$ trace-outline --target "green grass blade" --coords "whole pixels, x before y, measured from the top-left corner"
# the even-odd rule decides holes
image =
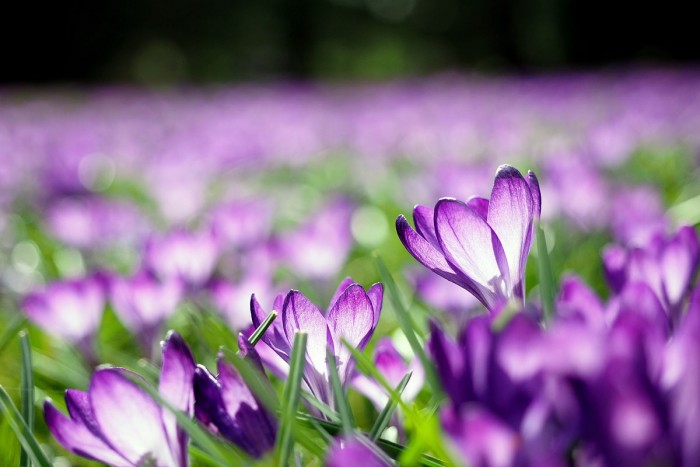
[[[283,396],[280,424],[276,446],[275,453],[276,464],[282,467],[287,466],[293,450],[296,419],[296,413],[301,395],[301,384],[304,370],[306,354],[306,348],[308,336],[307,332],[296,332],[295,336],[290,361],[290,370]]]
[[[8,324],[3,333],[0,337],[0,352],[2,352],[7,345],[25,323],[26,321],[26,317],[22,315],[18,315]]]
[[[349,434],[353,431],[355,424],[350,407],[340,380],[336,364],[335,358],[331,351],[327,347],[326,351],[327,365],[334,397],[344,434]]]
[[[255,346],[262,337],[272,323],[278,316],[277,312],[273,310],[268,315],[265,319],[249,338],[248,340],[251,345]]]
[[[329,420],[336,423],[340,423],[341,420],[337,412],[327,405],[306,391],[302,391],[302,396],[310,405],[316,409],[321,413]]]
[[[382,433],[389,423],[392,415],[397,405],[397,403],[392,399],[390,397],[371,429],[369,436],[372,441],[375,442],[379,439]],[[405,389],[412,375],[411,371],[404,376],[395,390],[400,396]]]
[[[160,405],[172,413],[173,413],[179,426],[186,431],[192,441],[201,449],[202,453],[215,460],[221,465],[242,465],[241,462],[251,461],[247,455],[237,451],[232,445],[224,445],[213,438],[211,434],[199,425],[185,413],[175,408],[162,397],[156,388],[141,378],[135,376],[129,378],[146,392]]]
[[[51,463],[41,449],[38,442],[25,422],[17,408],[12,401],[9,395],[1,385],[0,387],[0,411],[5,414],[10,425],[18,439],[23,450],[27,454],[34,465],[40,467],[52,467]]]
[[[418,357],[425,371],[426,379],[434,394],[440,394],[442,390],[434,370],[434,366],[428,357],[423,346],[419,342],[414,330],[415,327],[406,308],[404,306],[401,301],[397,286],[385,264],[379,256],[375,256],[375,261],[377,269],[382,281],[389,291],[389,295],[396,315],[397,320],[413,351]]]
[[[543,229],[538,225],[536,231],[538,268],[540,284],[540,294],[542,303],[545,323],[552,319],[554,308],[554,296],[556,288],[556,283],[553,275],[545,237]]]
[[[31,345],[28,334],[25,329],[19,333],[20,340],[21,356],[21,411],[22,417],[31,433],[34,431],[34,390]],[[32,464],[28,454],[23,448],[20,455],[20,467],[31,467]]]

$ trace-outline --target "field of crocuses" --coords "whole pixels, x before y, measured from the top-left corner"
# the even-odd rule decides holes
[[[700,465],[700,287],[695,287],[700,258],[700,72],[651,71],[511,78],[450,75],[385,83],[333,84],[296,83],[160,90],[110,89],[0,90],[0,466],[98,465],[139,466],[299,465],[548,466]]]

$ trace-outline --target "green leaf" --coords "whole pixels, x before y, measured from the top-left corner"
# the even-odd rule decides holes
[[[278,314],[274,310],[268,314],[268,315],[265,319],[249,338],[248,340],[251,345],[255,346],[262,337],[272,323],[276,318]]]
[[[371,429],[369,436],[372,441],[377,441],[389,423],[392,415],[397,405],[397,403],[392,399],[390,397]],[[399,396],[403,393],[412,375],[411,371],[404,376],[395,390]]]
[[[31,346],[28,333],[24,330],[19,333],[21,352],[21,409],[22,417],[26,424],[30,432],[34,432],[34,390]],[[31,461],[27,452],[23,448],[20,455],[20,466],[26,466],[31,467]]]
[[[554,309],[554,296],[556,288],[556,283],[553,275],[545,237],[543,229],[538,225],[536,229],[538,266],[540,285],[540,293],[543,309],[545,322],[547,322],[552,318]]]
[[[413,351],[418,357],[425,371],[426,379],[434,394],[440,394],[442,390],[435,373],[434,366],[428,357],[423,346],[419,341],[415,333],[415,327],[407,310],[402,303],[400,297],[396,284],[382,259],[376,255],[375,261],[378,272],[383,282],[386,286],[396,315],[397,320]]]
[[[326,350],[326,360],[335,401],[343,430],[343,431],[347,436],[353,431],[355,424],[352,413],[338,374],[335,357],[328,347]]]
[[[296,413],[301,395],[301,384],[304,371],[306,352],[306,347],[308,336],[306,332],[300,331],[295,334],[293,346],[290,361],[290,371],[284,391],[281,410],[280,427],[277,440],[275,452],[276,464],[282,467],[287,466],[293,449],[294,441],[294,435],[296,424]]]
[[[0,337],[0,352],[2,352],[7,345],[16,334],[19,329],[24,325],[26,321],[26,317],[22,315],[18,315],[8,324],[3,333]]]
[[[41,449],[39,444],[32,432],[26,424],[17,408],[4,388],[0,384],[0,411],[5,414],[10,425],[18,439],[24,451],[35,466],[44,467],[52,467],[51,463]]]

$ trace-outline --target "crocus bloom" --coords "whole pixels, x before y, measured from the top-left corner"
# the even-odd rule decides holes
[[[333,402],[327,366],[326,349],[330,349],[335,358],[341,383],[346,384],[349,380],[353,367],[351,353],[340,340],[344,339],[361,351],[369,341],[376,327],[381,312],[383,293],[383,286],[378,283],[369,288],[367,292],[350,278],[346,278],[339,286],[330,302],[328,312],[324,314],[299,291],[293,290],[287,294],[281,308],[281,316],[277,318],[262,338],[284,361],[289,362],[295,333],[299,331],[306,331],[308,335],[304,381],[306,388],[318,399],[332,406]],[[253,323],[257,328],[267,315],[253,295],[251,299],[251,312]]]
[[[205,231],[195,233],[182,230],[175,230],[164,236],[151,238],[146,245],[144,260],[146,268],[162,280],[177,279],[182,281],[190,287],[196,288],[202,286],[211,276],[218,260],[219,248],[215,237],[211,232]]]
[[[117,315],[127,328],[135,334],[146,352],[150,350],[155,337],[160,333],[163,322],[174,313],[176,308],[182,297],[183,292],[181,282],[174,280],[162,282],[143,272],[128,278],[116,277],[112,279],[110,286],[111,302]]]
[[[129,371],[119,368],[107,368],[96,371],[92,377],[87,391],[68,389],[65,396],[69,416],[64,416],[48,399],[44,405],[44,413],[47,425],[52,434],[64,448],[77,455],[115,466],[139,466],[146,465],[183,467],[188,465],[188,435],[177,425],[175,415],[160,405],[144,390],[129,378]],[[192,386],[195,366],[192,355],[187,345],[178,334],[170,332],[163,346],[163,361],[158,390],[161,397],[175,408],[192,416],[194,403]]]
[[[277,430],[277,422],[252,393],[234,367],[225,361],[223,355],[219,355],[217,364],[218,378],[213,376],[204,366],[198,365],[194,376],[195,415],[197,419],[210,429],[242,448],[253,457],[259,458],[274,447]],[[242,335],[239,335],[239,347],[241,354],[262,372],[264,371],[260,359],[255,350]]]
[[[384,337],[377,342],[374,351],[374,365],[394,389],[408,372],[413,371],[412,375],[402,394],[402,398],[407,401],[413,400],[418,394],[423,386],[425,379],[423,368],[415,356],[409,366],[394,346],[390,338]],[[357,374],[352,381],[353,387],[370,399],[378,410],[382,409],[389,400],[389,396],[384,388],[378,383],[362,374]]]
[[[85,278],[53,282],[47,285],[44,289],[33,292],[24,297],[21,308],[31,321],[38,325],[46,332],[75,345],[89,358],[93,358],[92,340],[101,320],[106,300],[106,291],[103,277],[99,275],[94,275]]]
[[[391,465],[384,460],[375,452],[370,448],[371,444],[368,440],[367,445],[354,438],[350,438],[337,441],[331,446],[328,452],[324,463],[325,467],[355,467],[360,465],[364,467],[386,467]]]
[[[540,215],[540,194],[538,182],[534,174],[529,172],[526,180],[516,168],[504,165],[497,171],[490,200],[474,197],[466,203],[450,198],[441,198],[433,209],[419,205],[413,209],[415,231],[402,214],[397,218],[396,226],[399,237],[406,248],[419,262],[436,273],[468,290],[489,309],[493,310],[512,297],[524,302],[524,271],[532,240],[534,222]]]

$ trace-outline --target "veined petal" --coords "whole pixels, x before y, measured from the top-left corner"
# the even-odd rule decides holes
[[[522,279],[525,263],[532,239],[533,203],[532,195],[528,184],[518,170],[510,166],[505,165],[498,168],[496,175],[488,210],[488,223],[499,238],[505,254],[510,274],[510,285],[516,288]]]
[[[280,294],[276,297],[273,308],[278,313],[278,317],[274,320],[266,332],[263,334],[262,341],[273,349],[283,358],[288,359],[291,351],[290,344],[286,338],[283,322],[280,315],[282,312],[284,300],[284,296]],[[259,327],[268,315],[261,306],[253,293],[250,301],[251,315],[252,321],[255,328]]]
[[[372,304],[373,309],[374,313],[374,319],[373,326],[375,329],[377,325],[380,318],[382,308],[383,300],[383,284],[379,283],[375,283],[367,290],[367,294]]]
[[[327,320],[333,342],[336,357],[338,357],[338,372],[343,383],[347,380],[351,356],[350,352],[341,341],[341,339],[347,340],[349,344],[358,349],[362,350],[371,336],[374,326],[374,313],[372,303],[362,287],[358,284],[354,284],[346,289],[344,293],[340,295],[334,306],[328,313]]]
[[[465,203],[484,219],[484,221],[487,221],[489,205],[489,200],[485,198],[473,196]]]
[[[487,307],[492,305],[497,301],[497,297],[508,296],[510,286],[508,268],[500,241],[496,234],[488,224],[472,209],[462,202],[452,199],[442,199],[437,203],[435,221],[439,242],[447,260],[455,270],[459,270],[474,283],[474,287],[481,291],[483,300]]]
[[[95,416],[105,439],[113,448],[134,465],[147,458],[152,459],[160,466],[170,466],[177,465],[170,451],[167,437],[161,417],[161,408],[146,392],[124,376],[119,369],[110,368],[96,371],[92,377],[88,391]]]
[[[80,419],[72,419],[67,417],[53,406],[51,402],[47,400],[44,404],[44,416],[48,427],[52,434],[61,445],[67,450],[77,455],[115,466],[128,466],[132,464],[112,449],[106,442],[96,435],[84,425]]]
[[[195,368],[194,359],[189,348],[183,339],[177,333],[170,331],[163,345],[162,368],[158,387],[160,395],[175,408],[192,416],[194,409],[194,398],[192,386]],[[163,425],[167,436],[171,451],[181,466],[187,465],[187,451],[188,437],[185,431],[178,427],[175,415],[167,409],[162,409]]]
[[[356,282],[350,277],[346,277],[339,285],[335,291],[330,301],[329,305],[327,309],[329,310],[333,307],[336,302],[338,298],[347,288]]]
[[[540,189],[539,182],[536,176],[533,171],[528,171],[527,174],[526,180],[529,187],[532,198],[533,204],[533,212],[535,220],[539,220],[541,213],[541,193]]]
[[[326,347],[328,343],[328,328],[326,322],[326,318],[317,307],[298,291],[292,289],[286,297],[282,312],[283,324],[287,341],[291,344],[294,340],[294,336],[297,331],[304,331],[308,332],[307,349],[307,359],[315,369],[323,375],[327,374],[326,365]]]
[[[440,249],[435,229],[434,216],[435,212],[434,208],[430,208],[422,205],[415,205],[413,212],[413,219],[416,231],[436,249]]]

